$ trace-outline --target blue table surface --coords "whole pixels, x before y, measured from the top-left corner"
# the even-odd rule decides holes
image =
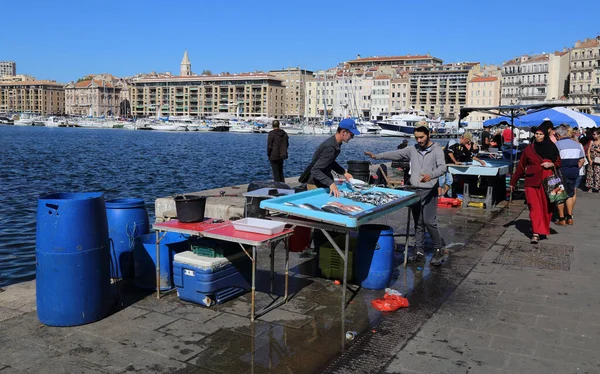
[[[390,193],[398,196],[398,199],[384,205],[376,206],[366,203],[356,202],[347,198],[336,198],[329,195],[328,189],[322,188],[261,201],[260,208],[269,210],[273,212],[288,214],[294,216],[345,227],[354,228],[359,226],[364,223],[389,213],[393,211],[413,204],[419,200],[419,196],[412,192],[377,187],[373,187],[362,192],[379,191]],[[356,213],[351,216],[307,209],[285,205],[285,202],[290,202],[297,205],[309,203],[320,208],[328,202],[339,202],[346,205],[355,205],[364,209],[363,211]],[[340,190],[349,191],[347,184],[345,182],[340,188]]]

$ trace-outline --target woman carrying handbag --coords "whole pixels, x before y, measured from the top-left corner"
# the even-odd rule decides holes
[[[554,208],[553,204],[549,201],[544,188],[543,181],[554,174],[556,169],[560,167],[560,159],[558,149],[550,139],[548,135],[548,130],[544,127],[540,127],[534,131],[535,142],[526,147],[522,154],[520,161],[510,181],[510,188],[513,189],[519,179],[524,176],[525,178],[525,194],[529,210],[529,214],[532,226],[532,230],[531,243],[538,243],[540,239],[540,234],[546,236],[550,234],[550,224]]]

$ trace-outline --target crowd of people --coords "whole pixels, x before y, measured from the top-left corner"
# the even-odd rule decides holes
[[[536,243],[550,234],[550,225],[553,216],[557,216],[553,223],[559,226],[574,225],[574,212],[577,194],[577,189],[585,189],[596,193],[600,192],[600,129],[588,129],[583,135],[579,129],[563,124],[555,128],[551,122],[547,121],[538,126],[531,129],[533,136],[528,145],[524,148],[518,164],[510,182],[510,188],[513,189],[519,179],[524,178],[525,194],[532,226],[531,242]],[[564,201],[552,202],[548,195],[551,191],[544,184],[544,180],[557,176],[561,178],[561,185],[566,195]]]

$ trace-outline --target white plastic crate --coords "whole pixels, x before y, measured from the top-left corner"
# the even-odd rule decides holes
[[[270,235],[276,234],[282,231],[285,227],[285,223],[276,221],[262,219],[256,218],[246,218],[238,220],[232,222],[235,229],[241,231],[252,232],[261,234]]]

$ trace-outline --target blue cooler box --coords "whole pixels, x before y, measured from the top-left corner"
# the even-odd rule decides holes
[[[243,252],[223,258],[214,258],[197,255],[190,251],[185,251],[175,255],[173,265],[173,278],[180,299],[210,307],[215,304],[219,304],[236,297],[250,290],[251,268],[251,261]]]

